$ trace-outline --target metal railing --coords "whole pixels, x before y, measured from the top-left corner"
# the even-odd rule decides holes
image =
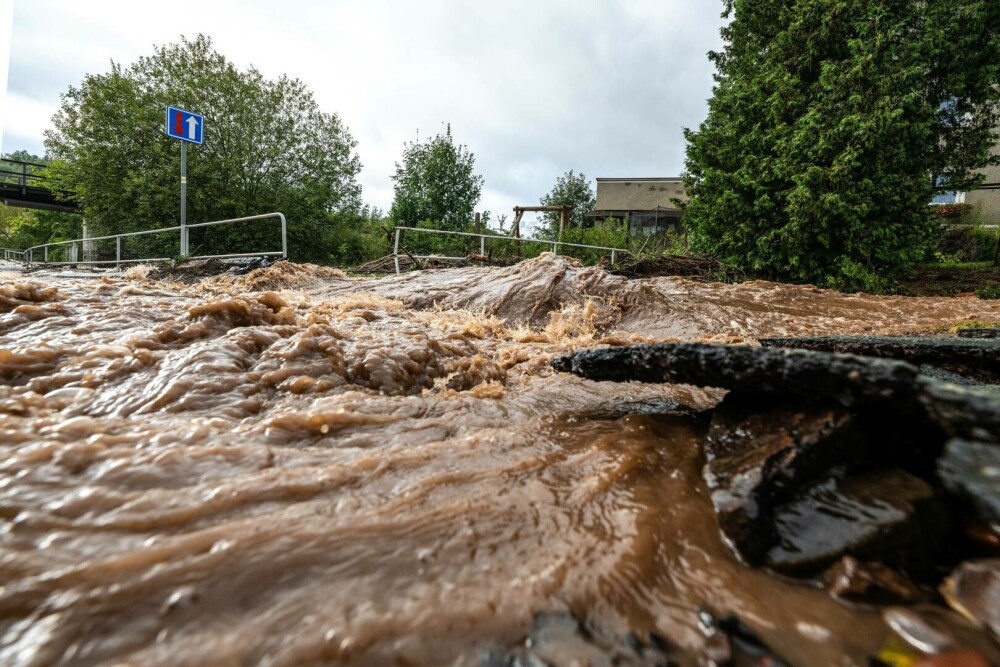
[[[18,250],[5,248],[2,248],[3,256],[3,260],[14,261],[24,261],[25,251]]]
[[[416,228],[403,226],[396,226],[393,253],[396,275],[400,274],[399,256],[401,236],[401,232],[406,231],[480,238],[480,255],[485,256],[485,243],[487,239],[496,241],[520,243],[533,243],[551,246],[553,254],[559,255],[559,247],[572,247],[607,251],[611,251],[611,263],[615,265],[616,253],[622,253],[631,254],[629,250],[621,248],[606,247],[547,240],[494,235],[442,230]],[[415,255],[404,253],[414,259],[433,259],[459,261],[467,258],[439,255]]]
[[[122,259],[122,239],[145,235],[177,232],[184,235],[190,229],[237,223],[270,218],[279,218],[281,225],[281,251],[274,251],[190,256],[186,259],[235,258],[244,257],[278,256],[287,259],[287,225],[285,216],[279,212],[270,213],[231,219],[133,232],[49,243],[29,248],[22,253],[22,258],[28,265],[41,264],[54,266],[59,265],[92,265],[113,264],[117,266],[125,263],[169,261],[170,257]],[[78,259],[78,255],[87,255],[88,244],[109,239],[115,239],[115,260]],[[49,249],[67,245],[71,250],[72,260],[48,261]],[[36,251],[41,251],[41,257],[36,260]]]
[[[0,184],[13,185],[20,188],[35,187],[43,187],[49,180],[46,176],[39,173],[46,168],[44,164],[4,158],[0,158]]]

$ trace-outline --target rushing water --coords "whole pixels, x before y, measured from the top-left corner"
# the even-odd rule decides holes
[[[333,271],[283,264],[237,278],[219,277],[189,287],[131,279],[3,276],[0,306],[0,663],[16,665],[480,664],[487,649],[509,647],[529,633],[535,611],[572,610],[594,630],[613,636],[658,634],[668,639],[682,664],[691,664],[705,641],[697,626],[697,607],[738,614],[793,665],[859,665],[882,645],[888,632],[877,610],[847,607],[818,590],[740,565],[721,541],[699,471],[704,423],[692,415],[716,404],[720,392],[681,386],[599,384],[550,371],[551,356],[588,346],[674,338],[737,342],[760,336],[835,333],[929,333],[963,320],[1000,321],[1000,304],[970,298],[916,299],[851,295],[759,282],[737,285],[701,284],[674,278],[627,280],[546,255],[507,269],[468,268],[377,279],[350,279]]]

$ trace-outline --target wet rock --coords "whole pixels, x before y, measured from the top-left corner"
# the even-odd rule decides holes
[[[757,408],[754,403],[730,394],[718,407],[713,417],[705,447],[706,464],[703,473],[709,487],[721,530],[746,561],[759,564],[776,540],[772,519],[775,507],[791,499],[804,483],[826,473],[830,467],[859,458],[865,450],[865,439],[852,416],[846,409],[836,406],[793,405],[766,409]]]
[[[922,378],[917,382],[920,386],[919,399],[931,419],[951,437],[990,442],[1000,443],[1000,389],[992,387],[967,387],[936,381],[930,378]]]
[[[982,519],[996,526],[1000,526],[1000,445],[955,439],[947,443],[944,454],[938,462],[938,473],[946,488],[950,491],[970,501]]]
[[[554,360],[552,364],[555,369],[599,381],[633,381],[689,384],[741,391],[751,395],[781,398],[801,397],[813,400],[829,399],[845,406],[878,405],[893,402],[911,402],[915,394],[919,368],[905,362],[812,351],[691,343],[661,343],[604,349],[591,349]]]
[[[918,366],[927,365],[932,373],[939,369],[988,383],[1000,382],[1000,340],[980,338],[874,337],[802,337],[798,338],[769,338],[759,340],[762,346],[772,348],[792,348],[884,358],[905,361]]]
[[[1000,639],[1000,558],[965,562],[955,570],[941,586],[941,591],[950,606],[971,621],[990,630],[996,638]]]
[[[926,482],[902,470],[891,469],[860,474],[841,479],[834,475],[810,488],[799,498],[775,510],[773,518],[778,540],[766,555],[765,564],[778,572],[801,576],[808,574],[828,565],[845,553],[863,560],[876,560],[918,577],[928,574],[943,546],[950,523],[945,509]]]
[[[735,615],[730,615],[717,619],[705,609],[699,609],[699,627],[706,636],[706,646],[702,656],[703,662],[711,667],[727,667],[734,665],[753,667],[788,667],[788,663],[773,652],[755,632]]]
[[[845,556],[823,573],[821,581],[825,589],[835,597],[852,602],[874,604],[913,603],[922,597],[921,590],[904,576],[878,562],[870,562],[864,563],[850,556]]]
[[[564,665],[589,665],[593,667],[668,667],[675,664],[666,655],[667,645],[655,641],[645,644],[632,634],[625,638],[608,641],[595,638],[573,614],[566,612],[536,613],[531,635],[524,641],[522,646],[506,652],[491,651],[481,663],[482,667],[558,667]]]

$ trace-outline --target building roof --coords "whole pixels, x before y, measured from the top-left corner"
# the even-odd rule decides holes
[[[683,180],[682,177],[635,177],[631,178],[615,177],[598,177],[595,181],[608,183],[621,182],[627,183],[634,182],[679,182]]]

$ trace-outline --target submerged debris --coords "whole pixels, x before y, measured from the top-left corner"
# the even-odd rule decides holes
[[[758,667],[788,667],[788,663],[774,653],[758,635],[735,615],[730,615],[717,619],[703,607],[699,612],[699,626],[707,639],[705,652],[702,662],[710,667],[731,667],[735,666]]]
[[[721,279],[733,280],[745,277],[741,272],[725,265],[715,258],[710,256],[685,254],[663,255],[650,258],[641,258],[611,270],[610,273],[631,278],[642,278],[658,276],[679,276],[714,280]]]
[[[863,562],[851,556],[845,556],[824,572],[821,580],[825,589],[834,596],[851,602],[877,604],[910,603],[920,600],[923,596],[921,590],[904,576],[879,562]]]
[[[575,665],[589,665],[595,667],[671,667],[677,664],[668,657],[666,643],[658,636],[645,643],[633,635],[622,638],[597,638],[570,612],[543,612],[535,615],[533,631],[519,646],[508,651],[490,651],[480,667],[553,667]]]
[[[967,562],[958,567],[941,587],[941,592],[952,608],[958,611],[971,621],[990,630],[995,638],[1000,640],[1000,559],[988,559]]]

